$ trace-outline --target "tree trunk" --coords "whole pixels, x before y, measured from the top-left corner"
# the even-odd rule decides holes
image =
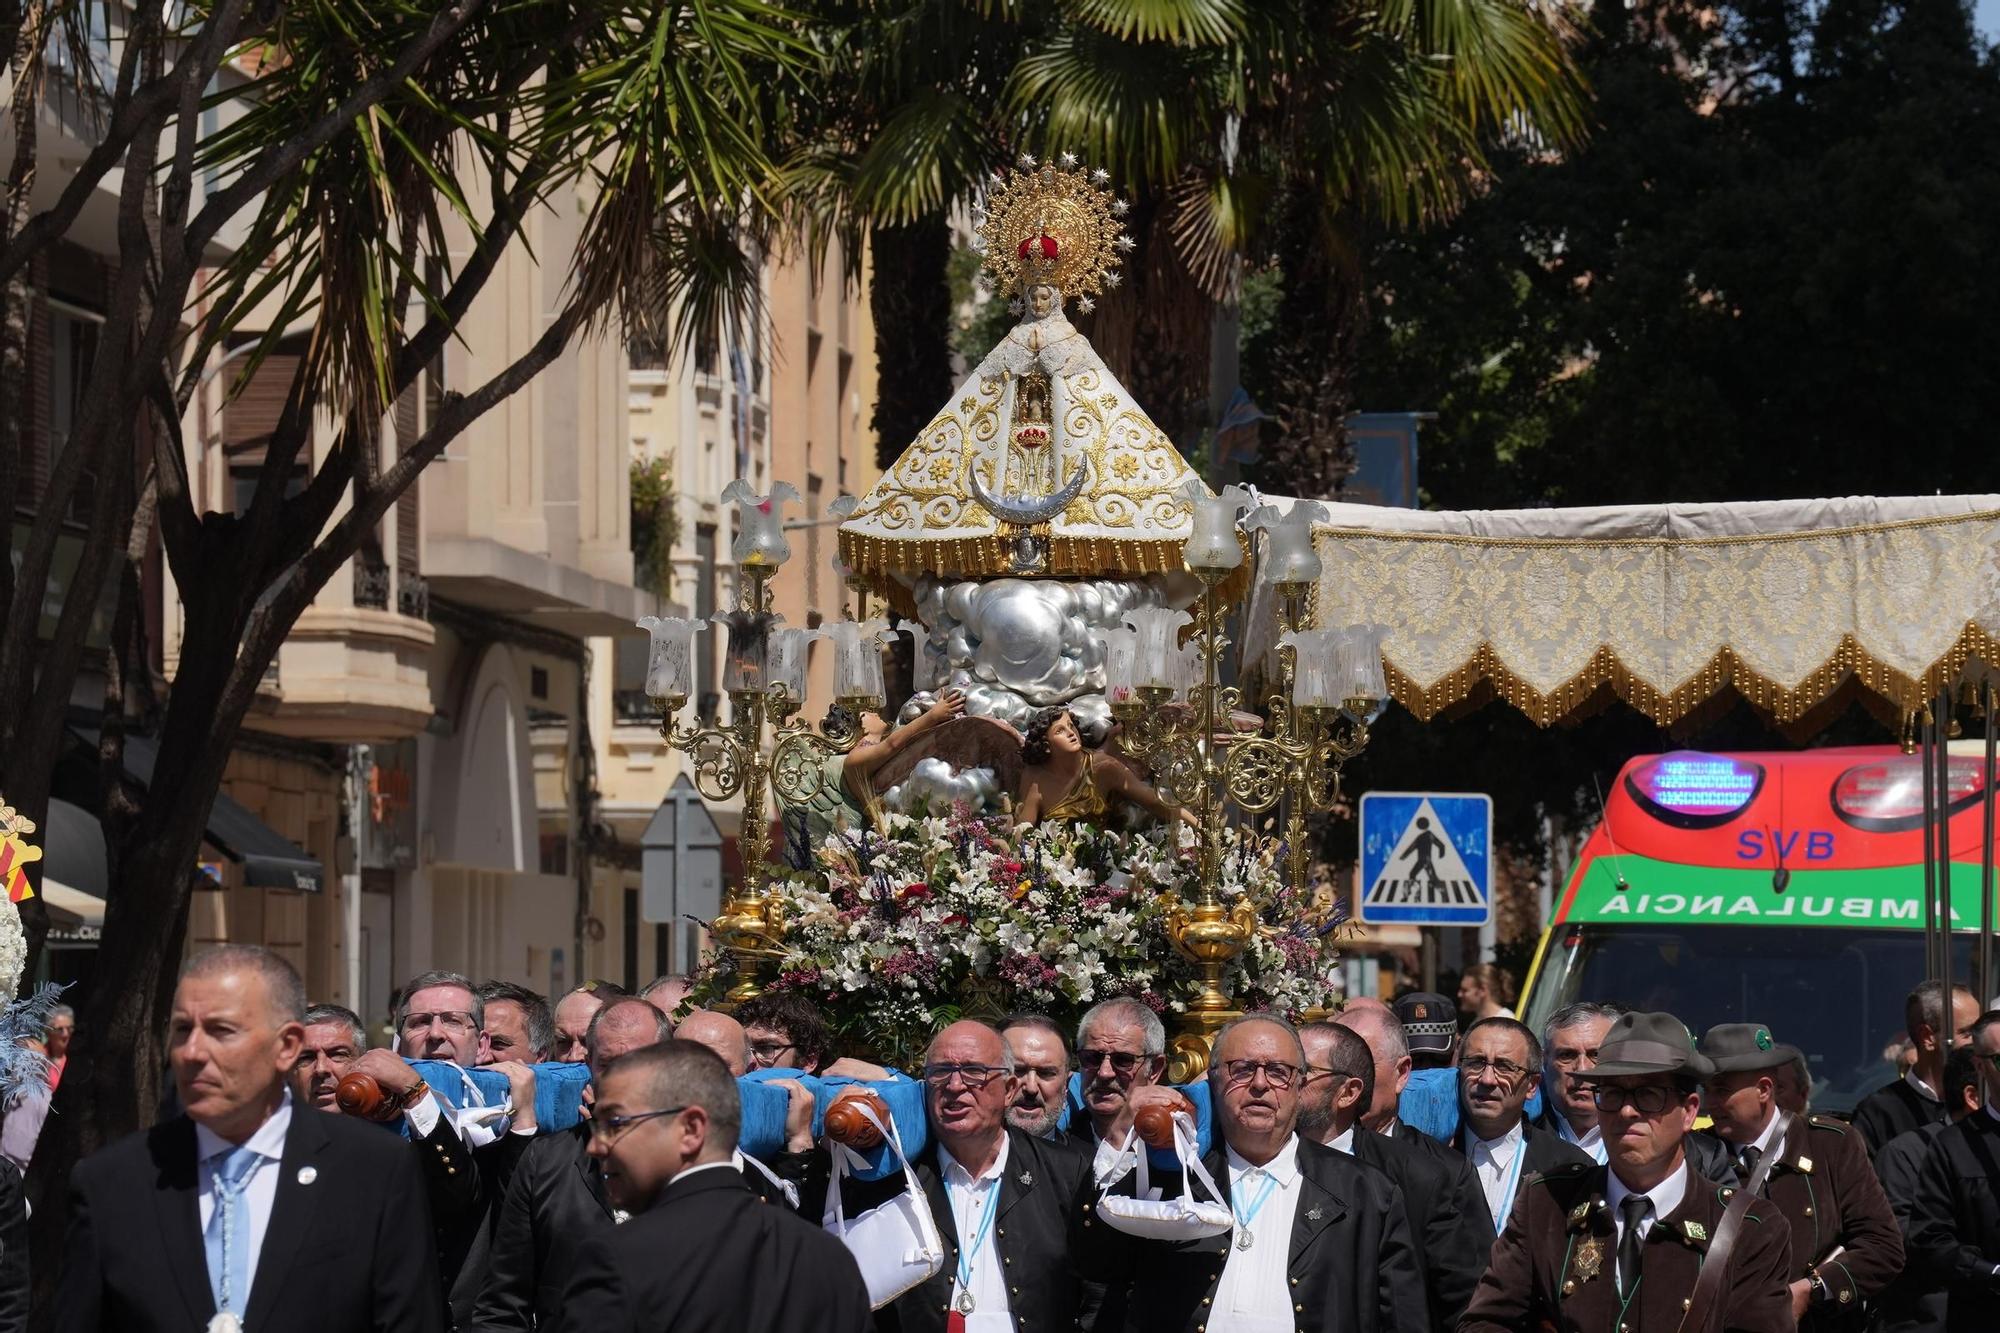
[[[1133,201],[1125,222],[1137,245],[1125,263],[1121,284],[1097,298],[1098,310],[1092,315],[1077,315],[1071,302],[1072,317],[1134,399],[1199,471],[1203,470],[1202,450],[1205,433],[1213,427],[1209,409],[1210,345],[1214,303],[1179,258],[1168,224],[1169,210],[1163,203],[1141,192]]]
[[[1354,366],[1367,311],[1351,239],[1330,234],[1313,190],[1296,190],[1279,217],[1275,251],[1284,279],[1283,294],[1268,342],[1267,399],[1261,406],[1274,417],[1275,429],[1268,429],[1255,474],[1257,484],[1275,493],[1302,498],[1334,498],[1354,466],[1344,422],[1351,410]]]
[[[879,376],[871,425],[877,436],[877,465],[886,470],[926,426],[954,389],[951,359],[948,265],[951,249],[950,231],[943,214],[910,225],[874,228],[870,237],[871,270],[870,301]]]

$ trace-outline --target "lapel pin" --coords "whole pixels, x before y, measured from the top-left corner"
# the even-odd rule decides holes
[[[1033,1183],[1033,1176],[1031,1172],[1023,1170],[1018,1177],[1019,1184],[1024,1188],[1032,1187]]]
[[[297,1183],[302,1186],[309,1186],[317,1180],[317,1169],[309,1164],[299,1168],[296,1174]]]
[[[1695,1221],[1687,1221],[1684,1225],[1686,1234],[1692,1239],[1698,1241],[1707,1241],[1707,1231],[1702,1223]]]
[[[1320,1220],[1323,1214],[1322,1207],[1315,1205],[1307,1211],[1306,1216],[1309,1221],[1316,1222]]]

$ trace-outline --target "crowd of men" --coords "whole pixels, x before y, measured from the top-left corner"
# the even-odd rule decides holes
[[[1351,1000],[1328,1022],[1245,1014],[1216,1032],[1200,1088],[1172,1088],[1161,1016],[1142,999],[1116,998],[1087,1011],[1073,1033],[1040,1014],[944,1026],[923,1056],[924,1146],[871,1181],[836,1163],[848,1149],[814,1141],[814,1080],[784,1077],[784,1144],[745,1156],[740,1076],[759,1068],[880,1082],[890,1071],[836,1056],[821,1012],[797,995],[766,995],[727,1014],[690,1008],[684,983],[666,978],[636,996],[600,982],[555,998],[438,971],[412,979],[397,1001],[394,1050],[372,1046],[357,1014],[306,1002],[297,974],[266,950],[228,945],[195,957],[178,982],[169,1041],[179,1113],[77,1166],[55,1327],[66,1333],[260,1333],[796,1330],[988,1333],[1083,1329],[1219,1333],[1575,1330],[1579,1333],[1988,1330],[2000,1317],[2000,1014],[1930,984],[1908,999],[1916,1065],[1845,1120],[1811,1113],[1805,1058],[1759,1023],[1722,1024],[1696,1039],[1673,1015],[1575,1003],[1534,1031],[1501,1011],[1460,1024],[1443,996]],[[546,1132],[536,1119],[536,1065],[586,1063],[585,1114],[573,1127]],[[503,1106],[468,1108],[428,1087],[411,1059],[490,1067],[507,1082]],[[1139,1124],[1201,1091],[1208,1142],[1163,1157],[1138,1139]],[[404,1133],[340,1113],[335,1089],[348,1073],[370,1074]],[[1450,1132],[1405,1121],[1413,1077],[1455,1088]]]

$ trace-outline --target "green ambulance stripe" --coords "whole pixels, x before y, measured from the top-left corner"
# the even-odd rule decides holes
[[[1721,868],[1660,861],[1634,855],[1597,856],[1580,867],[1560,921],[1580,923],[1715,923],[1746,925],[1901,928],[1919,932],[1923,927],[1923,867],[1918,865],[1858,869],[1794,870],[1784,894],[1773,892],[1771,867]],[[1954,862],[1951,887],[1955,927],[1975,931],[1979,924],[1979,865]],[[1621,871],[1630,886],[1621,893],[1615,885]]]

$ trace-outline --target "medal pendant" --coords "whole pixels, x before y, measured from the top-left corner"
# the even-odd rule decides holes
[[[232,1311],[225,1310],[215,1314],[206,1326],[208,1333],[242,1333],[243,1325],[238,1316]]]
[[[954,1301],[956,1312],[962,1315],[972,1313],[975,1308],[975,1301],[969,1290],[961,1289]]]
[[[1236,1248],[1241,1251],[1247,1251],[1251,1249],[1254,1243],[1254,1233],[1246,1228],[1239,1231]]]

